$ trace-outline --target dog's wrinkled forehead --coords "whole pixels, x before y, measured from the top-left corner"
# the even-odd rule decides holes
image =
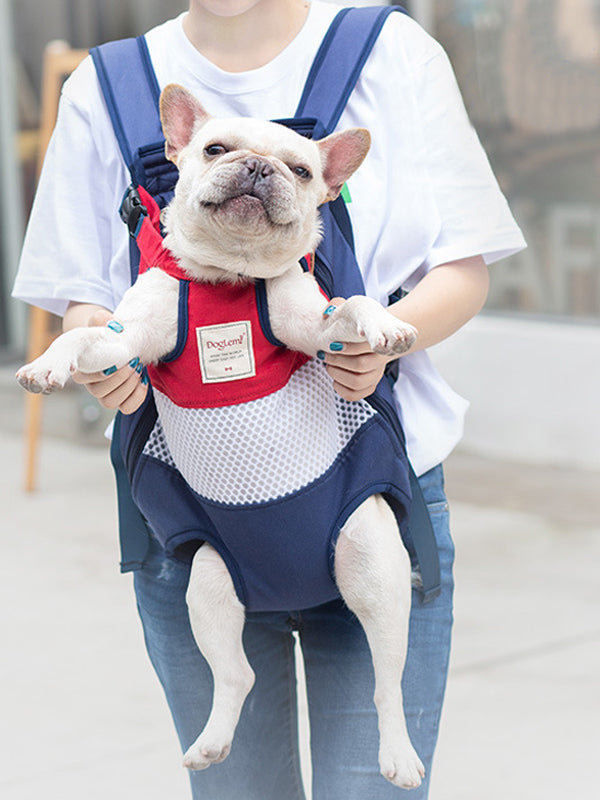
[[[316,144],[283,125],[252,118],[235,118],[235,124],[228,118],[211,118],[198,129],[191,143],[194,149],[220,145],[228,152],[233,154],[237,151],[249,151],[263,157],[275,157],[287,164],[297,164],[299,160],[305,160],[313,166],[320,165],[319,151]]]

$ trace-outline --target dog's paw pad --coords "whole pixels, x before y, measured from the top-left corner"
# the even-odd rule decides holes
[[[417,330],[410,325],[394,319],[387,311],[384,319],[379,319],[375,324],[357,324],[357,332],[367,340],[372,350],[379,354],[387,356],[400,355],[408,350],[417,338]]]
[[[408,350],[417,339],[417,332],[412,326],[404,325],[396,329],[392,338],[389,344],[392,351],[395,355],[400,355]]]
[[[188,750],[184,755],[183,766],[191,770],[197,771],[206,769],[211,765],[220,763],[226,759],[230,752],[231,748],[231,742],[224,744],[215,744],[203,743],[198,739]]]
[[[63,387],[70,374],[70,371],[62,371],[40,368],[35,368],[31,365],[27,365],[19,370],[16,374],[16,379],[23,388],[32,393],[49,394],[56,389]]]
[[[407,790],[415,788],[421,785],[422,780],[425,776],[425,770],[422,763],[414,751],[411,746],[409,753],[401,754],[380,756],[380,770],[382,775],[391,783],[395,786]]]

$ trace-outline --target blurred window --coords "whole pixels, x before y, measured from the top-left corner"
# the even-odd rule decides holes
[[[528,240],[529,249],[492,269],[492,287],[488,307],[504,311],[600,319],[600,0],[434,0],[434,33],[450,55],[469,113],[512,208]]]

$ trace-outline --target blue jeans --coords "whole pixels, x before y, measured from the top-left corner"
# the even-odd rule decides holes
[[[190,774],[193,800],[305,800],[300,774],[297,732],[296,686],[293,630],[298,631],[305,663],[310,721],[314,800],[391,800],[405,795],[413,800],[426,800],[448,668],[452,619],[452,569],[454,550],[449,531],[448,508],[443,486],[443,473],[440,465],[419,479],[432,519],[439,546],[442,576],[442,594],[425,605],[414,590],[408,655],[403,682],[406,715],[411,739],[428,773],[421,788],[407,792],[393,787],[379,774],[377,718],[373,701],[374,681],[370,654],[361,625],[341,600],[296,613],[248,613],[244,636],[245,651],[256,675],[256,683],[244,706],[230,756],[221,764]],[[167,558],[155,541],[143,569],[134,574],[134,583],[149,656],[165,691],[183,751],[187,749],[203,728],[211,707],[213,677],[198,650],[190,630],[185,599],[190,568]]]

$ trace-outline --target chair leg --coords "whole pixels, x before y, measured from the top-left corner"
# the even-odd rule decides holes
[[[37,172],[38,178],[56,120],[61,89],[63,82],[75,69],[87,55],[89,51],[82,49],[71,49],[67,42],[53,41],[48,44],[45,51],[42,78],[41,109],[38,139],[38,155]],[[42,395],[28,395],[25,408],[26,473],[25,478],[25,490],[31,491],[35,490],[36,478],[37,452],[41,433]],[[39,356],[49,345],[53,339],[50,313],[38,307],[31,307],[29,319],[28,344],[28,363]]]
[[[30,492],[36,489],[37,461],[41,431],[43,396],[27,393],[25,400],[25,491]],[[51,327],[51,315],[46,311],[38,307],[31,307],[29,317],[28,351],[27,355],[28,361],[32,361],[44,351],[52,340]]]
[[[25,491],[30,492],[36,490],[37,465],[39,445],[41,433],[42,405],[43,395],[27,393],[25,400],[25,484]]]

